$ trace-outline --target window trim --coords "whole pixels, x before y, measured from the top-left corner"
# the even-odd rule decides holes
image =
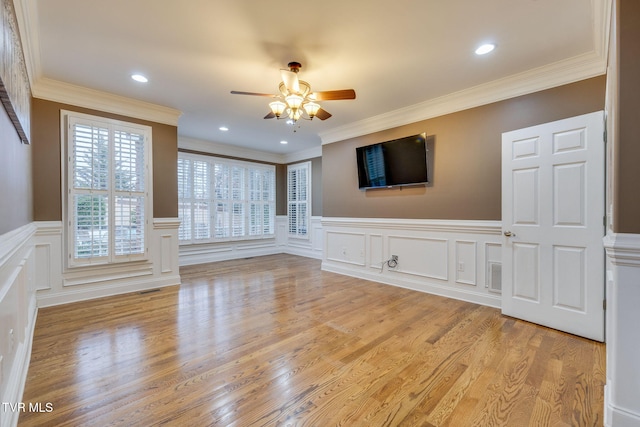
[[[276,231],[276,165],[219,157],[211,155],[179,151],[177,160],[184,159],[209,163],[211,170],[209,177],[209,198],[201,200],[209,203],[209,237],[204,239],[195,239],[195,225],[193,215],[193,208],[189,208],[191,215],[190,223],[191,229],[189,239],[180,239],[182,227],[185,221],[181,221],[181,226],[178,232],[180,246],[189,246],[194,245],[256,240],[275,239]],[[243,207],[244,234],[240,236],[233,236],[233,219],[229,218],[229,235],[225,237],[216,237],[216,221],[214,207],[217,202],[215,197],[214,168],[217,163],[229,167],[230,176],[234,167],[243,169],[243,191],[244,197],[238,201]],[[257,169],[266,172],[270,172],[272,177],[271,186],[270,201],[259,200],[260,205],[270,205],[270,214],[271,233],[251,234],[251,201],[250,196],[251,186],[250,172]],[[180,189],[179,187],[178,202],[178,217],[182,218],[181,204],[183,200],[189,200],[192,204],[195,200],[194,196],[187,198],[180,198]],[[234,199],[230,193],[228,198],[223,200],[228,204],[229,215],[232,215]]]
[[[61,159],[61,204],[63,229],[64,261],[64,270],[84,268],[95,266],[121,265],[133,262],[149,260],[149,241],[153,219],[153,188],[152,127],[134,122],[129,122],[96,115],[60,109]],[[109,209],[108,218],[109,236],[109,252],[107,256],[83,259],[74,257],[75,242],[74,228],[72,223],[73,213],[72,187],[73,171],[71,166],[72,133],[70,127],[74,119],[104,126],[110,128],[109,143],[109,157],[112,162],[114,149],[112,131],[119,130],[144,134],[144,188],[142,192],[134,194],[144,193],[144,215],[142,219],[144,223],[143,250],[141,254],[121,255],[115,255],[115,208]],[[124,192],[114,189],[115,177],[109,165],[109,188],[108,193],[114,198],[116,194]]]

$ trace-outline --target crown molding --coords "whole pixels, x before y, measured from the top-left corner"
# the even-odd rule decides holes
[[[210,154],[227,156],[236,158],[266,162],[278,164],[282,164],[286,162],[285,155],[265,152],[205,140],[182,136],[178,135],[178,149],[191,150]]]
[[[323,145],[428,119],[524,95],[605,74],[607,68],[612,6],[612,0],[591,0],[593,24],[594,49],[590,52],[470,88],[356,122],[328,130],[319,134]]]
[[[319,157],[322,157],[322,146],[318,146],[309,149],[303,150],[297,152],[286,154],[284,163],[288,164]]]
[[[13,0],[14,8],[23,50],[30,86],[33,87],[35,82],[42,77],[40,58],[40,51],[38,27],[38,17],[36,0]]]
[[[493,81],[426,101],[326,131],[320,134],[323,145],[432,118],[551,88],[604,74],[606,70],[606,60],[595,52],[591,52],[565,60]]]
[[[182,113],[175,109],[104,92],[46,78],[41,78],[32,85],[32,96],[36,98],[97,110],[174,126],[178,126],[178,119]]]
[[[322,156],[322,147],[320,146],[292,153],[284,154],[278,154],[249,149],[200,139],[182,136],[178,135],[178,149],[191,150],[216,155],[220,155],[238,158],[242,159],[266,162],[277,164],[288,164],[297,162]]]
[[[594,18],[593,24],[594,46],[595,53],[607,62],[608,58],[608,54],[611,25],[611,21],[613,10],[613,0],[592,0],[592,15]]]

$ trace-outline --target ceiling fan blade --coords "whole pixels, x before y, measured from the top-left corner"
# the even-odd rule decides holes
[[[322,91],[318,92],[314,92],[315,100],[319,101],[338,100],[348,100],[355,99],[356,95],[355,90],[351,89],[342,89],[344,90]]]
[[[265,119],[269,119],[276,118],[276,116],[273,112],[269,112],[264,118]]]
[[[317,111],[315,117],[317,117],[321,120],[325,120],[331,117],[332,115],[325,110],[321,108]]]
[[[282,80],[289,92],[290,93],[296,93],[296,94],[300,92],[300,87],[299,85],[297,73],[289,70],[281,69]]]
[[[231,91],[231,94],[244,95],[259,96],[276,98],[278,95],[271,94],[257,93],[252,92],[236,91]]]

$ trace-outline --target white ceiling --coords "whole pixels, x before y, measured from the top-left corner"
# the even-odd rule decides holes
[[[511,85],[511,93],[526,92],[604,72],[605,40],[608,0],[325,0],[321,2],[270,2],[254,0],[93,0],[15,0],[34,96],[38,96],[40,83],[53,80],[173,108],[182,112],[178,124],[178,136],[283,154],[311,149],[345,131],[360,133],[394,125],[392,117],[401,118],[411,106],[443,104],[457,94],[477,93],[481,87],[491,91]],[[357,100],[321,102],[323,108],[334,115],[329,120],[303,121],[296,132],[282,121],[262,119],[268,111],[269,98],[231,95],[230,90],[277,93],[281,69],[292,59],[302,63],[300,78],[310,83],[315,91],[354,88]],[[496,43],[496,50],[485,56],[474,55],[475,48],[486,41]],[[130,79],[132,72],[145,74],[150,81],[143,85]],[[220,132],[219,126],[228,126],[229,132]]]

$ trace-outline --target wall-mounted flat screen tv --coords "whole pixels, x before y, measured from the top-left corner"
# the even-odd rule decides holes
[[[356,148],[359,188],[363,189],[424,184],[428,182],[427,165],[426,133],[420,134]]]

